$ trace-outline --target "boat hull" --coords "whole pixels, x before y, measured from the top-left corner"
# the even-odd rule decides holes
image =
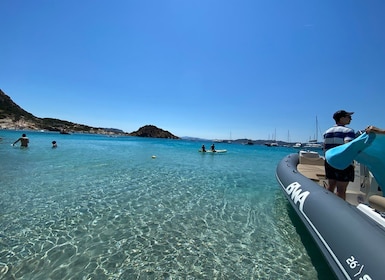
[[[297,167],[299,160],[299,154],[291,154],[281,160],[277,167],[276,174],[277,179],[286,197],[297,214],[304,224],[335,274],[338,279],[360,279],[364,280],[375,279],[384,279],[385,273],[385,229],[366,215],[356,207],[351,205],[304,176],[298,172]]]

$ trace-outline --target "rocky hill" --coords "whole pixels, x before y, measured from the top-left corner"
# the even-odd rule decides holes
[[[18,128],[20,127],[30,129],[37,129],[36,125],[40,125],[40,119],[24,110],[12,101],[10,97],[8,96],[0,89],[0,128]]]
[[[110,134],[125,133],[121,130],[102,128],[97,128],[62,120],[51,118],[41,118],[37,117],[21,108],[21,107],[13,102],[11,98],[7,95],[0,89],[0,128],[7,129],[17,129],[40,130],[70,132],[99,133],[97,134]]]
[[[163,138],[174,139],[178,139],[180,138],[176,136],[167,131],[160,129],[155,126],[151,125],[147,125],[142,127],[138,130],[130,133],[131,136],[146,137]]]
[[[21,129],[36,130],[59,131],[63,133],[69,133],[76,132],[100,134],[114,134],[135,136],[144,137],[164,138],[177,139],[180,137],[175,136],[169,132],[158,128],[152,125],[148,125],[141,128],[137,131],[131,133],[127,133],[119,129],[111,128],[90,127],[86,125],[74,123],[68,121],[51,118],[39,118],[26,111],[12,101],[13,100],[0,89],[0,129]]]

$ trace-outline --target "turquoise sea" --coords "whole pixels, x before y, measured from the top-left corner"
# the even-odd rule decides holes
[[[26,149],[10,145],[24,133],[19,131],[0,130],[0,279],[289,279],[333,279],[333,275],[301,223],[290,208],[275,179],[275,167],[286,154],[296,151],[290,148],[220,143],[216,143],[217,149],[228,149],[226,154],[202,154],[197,151],[204,143],[208,148],[212,143],[176,140],[76,134],[66,135],[42,132],[25,132],[30,139],[30,146]],[[51,149],[52,140],[57,140],[58,148]]]

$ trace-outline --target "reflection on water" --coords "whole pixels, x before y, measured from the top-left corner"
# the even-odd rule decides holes
[[[14,138],[16,134],[2,131],[3,140],[0,144],[1,162],[0,227],[0,279],[317,279],[319,272],[314,266],[314,262],[324,263],[320,256],[312,257],[304,247],[288,213],[287,203],[277,185],[274,175],[276,163],[289,151],[255,146],[227,145],[228,153],[221,155],[203,155],[197,151],[201,144],[195,142],[129,138],[112,138],[81,135],[63,136],[38,133],[30,134],[31,146],[27,151],[9,147],[6,142]],[[58,143],[58,148],[53,150],[48,148],[53,136]]]

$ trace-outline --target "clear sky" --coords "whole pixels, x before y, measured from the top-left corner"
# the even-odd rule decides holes
[[[370,124],[385,128],[385,0],[363,0],[225,0],[64,0],[1,0],[0,5],[1,16],[0,27],[0,88],[24,109],[38,117],[50,117],[98,127],[114,127],[130,133],[150,123],[181,137],[190,136],[214,139],[268,139],[306,141],[316,136],[316,117],[319,125],[318,139],[322,138],[321,133],[333,124],[332,114],[339,109],[354,111],[351,127],[358,131]]]

